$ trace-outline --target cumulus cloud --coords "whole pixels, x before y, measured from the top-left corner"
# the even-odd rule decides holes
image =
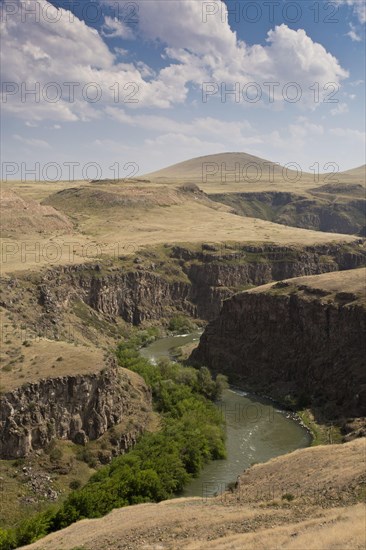
[[[164,52],[165,66],[157,72],[140,60],[132,63],[121,62],[120,52],[111,51],[102,35],[65,9],[57,9],[45,0],[15,0],[19,7],[37,4],[42,12],[48,14],[37,22],[32,16],[21,22],[21,12],[2,21],[2,81],[13,83],[20,89],[15,93],[7,92],[3,110],[30,120],[51,119],[61,121],[89,120],[102,117],[104,107],[117,105],[136,110],[142,107],[165,109],[186,102],[190,90],[194,89],[197,93],[204,82],[214,82],[226,84],[256,82],[261,86],[267,81],[278,83],[273,99],[280,104],[284,99],[283,86],[290,82],[296,82],[301,91],[299,104],[315,108],[314,95],[308,88],[317,82],[322,100],[326,83],[338,84],[349,75],[340,65],[337,59],[309,37],[304,30],[293,30],[284,25],[278,26],[269,32],[266,45],[248,45],[239,39],[226,20],[222,21],[221,16],[209,18],[203,23],[201,1],[179,0],[179,17],[177,17],[177,2],[135,0],[139,7],[139,21],[136,31],[142,39],[159,42]],[[122,20],[106,16],[102,31],[105,39],[118,37],[127,38],[132,37],[132,31]],[[25,101],[20,101],[21,86],[30,91],[37,83],[41,87],[37,102],[28,94]],[[52,100],[59,86],[63,92],[56,102]],[[72,91],[67,83],[75,84]],[[50,89],[48,83],[57,84]]]
[[[201,2],[193,2],[189,0],[179,0],[179,17],[177,17],[177,4],[158,0],[154,2],[139,2],[140,19],[139,24],[140,31],[144,37],[159,41],[166,46],[165,52],[167,58],[180,63],[180,74],[202,87],[202,82],[212,81],[229,86],[238,82],[243,85],[252,82],[258,83],[265,92],[264,82],[268,81],[279,84],[275,88],[274,99],[280,101],[284,99],[283,86],[290,82],[296,82],[301,91],[301,101],[309,106],[315,99],[309,88],[315,83],[319,84],[321,98],[325,97],[324,88],[329,82],[337,84],[349,75],[340,65],[337,59],[333,56],[320,44],[316,43],[301,29],[295,31],[283,24],[270,31],[267,38],[267,46],[257,45],[249,46],[239,39],[230,27],[227,18],[222,18],[219,11],[215,17],[208,17],[207,22],[203,23]],[[176,69],[176,65],[165,68],[165,76],[172,76]],[[223,9],[227,11],[226,5]]]
[[[155,73],[142,63],[118,63],[116,54],[111,52],[99,33],[84,22],[73,16],[65,9],[57,9],[45,0],[17,0],[19,10],[16,14],[3,19],[1,23],[2,40],[1,57],[2,80],[5,84],[3,96],[3,108],[5,112],[35,120],[49,119],[67,121],[88,120],[100,117],[98,109],[107,103],[126,103],[134,107],[142,105],[165,108],[184,100],[185,95],[176,87],[167,88],[169,82],[165,84],[163,79],[148,80]],[[42,14],[38,21],[33,17],[28,17],[22,22],[22,7],[33,7],[36,2]]]

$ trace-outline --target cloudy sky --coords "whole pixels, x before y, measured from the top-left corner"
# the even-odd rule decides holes
[[[337,163],[342,170],[364,164],[365,131],[364,120],[365,0],[299,0],[212,1],[196,0],[98,0],[88,1],[4,0],[1,4],[1,33],[3,176],[19,177],[32,168],[50,179],[59,177],[53,162],[62,166],[63,177],[70,175],[88,177],[107,177],[140,174],[196,156],[227,151],[242,151],[281,163],[296,162],[307,172],[318,162],[321,170],[328,163]],[[99,174],[90,162],[100,165]]]

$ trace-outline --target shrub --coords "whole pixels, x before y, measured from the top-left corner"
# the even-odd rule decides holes
[[[173,332],[182,333],[190,332],[195,331],[196,327],[192,321],[188,318],[182,315],[178,315],[172,318],[171,318],[169,322],[168,329]]]
[[[81,486],[81,482],[78,480],[72,480],[69,485],[70,489],[74,491],[80,488]]]
[[[282,500],[293,501],[295,497],[293,494],[289,493],[284,493],[286,494],[282,495]]]
[[[0,549],[3,550],[11,550],[16,547],[16,539],[15,534],[13,531],[0,529]]]

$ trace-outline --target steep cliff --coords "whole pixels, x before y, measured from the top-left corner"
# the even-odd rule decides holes
[[[134,258],[126,257],[114,262],[59,268],[47,271],[38,287],[39,301],[43,307],[43,312],[53,313],[58,310],[65,310],[78,300],[100,313],[110,320],[120,317],[130,324],[138,325],[147,321],[157,321],[180,312],[209,321],[219,314],[223,301],[237,291],[252,285],[260,285],[270,281],[299,276],[317,274],[358,267],[365,264],[366,253],[362,240],[350,245],[331,244],[312,247],[280,247],[273,245],[254,246],[229,244],[221,245],[203,245],[201,249],[177,246],[160,249],[147,249]]]
[[[358,269],[346,272],[299,278],[265,286],[238,294],[225,302],[219,317],[208,325],[201,339],[199,346],[193,353],[191,359],[216,371],[229,375],[230,381],[248,389],[269,395],[282,400],[286,398],[304,405],[312,405],[320,409],[325,417],[332,418],[366,416],[366,389],[365,344],[366,312],[364,292],[366,269]]]
[[[136,411],[145,411],[145,422],[151,407],[151,393],[141,378],[127,370],[118,368],[112,361],[107,367],[94,373],[44,379],[36,383],[26,384],[4,394],[0,397],[0,457],[8,459],[27,456],[31,451],[44,448],[54,438],[67,439],[80,444],[99,438],[110,428],[135,415]],[[121,449],[131,446],[138,435],[138,431],[142,432],[144,428],[143,419],[136,434],[125,432],[118,443]]]

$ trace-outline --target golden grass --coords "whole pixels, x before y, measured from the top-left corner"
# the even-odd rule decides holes
[[[94,520],[83,520],[28,547],[35,550],[70,550],[79,546],[89,550],[139,548],[150,548],[203,550],[207,548],[221,550],[249,548],[255,550],[303,549],[320,550],[362,550],[365,545],[365,507],[358,496],[365,470],[365,438],[347,444],[303,449],[251,468],[242,478],[248,495],[254,497],[250,504],[245,497],[240,498],[237,492],[211,499],[189,498],[176,499],[158,504],[143,504],[115,510],[103,518]],[[282,488],[276,501],[263,499],[263,488],[272,484]],[[297,486],[297,493],[291,502],[280,497],[292,485]]]
[[[12,183],[12,189],[20,196],[29,199],[43,200],[48,205],[53,205],[74,224],[74,228],[61,233],[49,226],[41,232],[25,230],[12,224],[10,214],[2,228],[2,245],[3,275],[58,265],[68,265],[91,261],[105,257],[116,258],[122,255],[134,253],[142,247],[161,243],[198,242],[222,242],[229,241],[271,243],[282,245],[311,245],[334,242],[353,242],[354,236],[314,231],[291,227],[253,218],[245,218],[234,214],[229,207],[212,201],[200,193],[183,192],[178,188],[143,183],[131,187],[131,183],[111,184],[88,184],[81,182],[73,184],[74,192],[58,193],[66,188],[60,184],[30,184]],[[2,185],[7,189],[9,182]]]
[[[325,297],[329,299],[335,298],[338,293],[342,293],[346,297],[348,293],[352,302],[356,300],[360,303],[366,303],[366,268],[360,268],[356,269],[327,273],[319,275],[300,277],[289,279],[286,282],[293,287],[303,287],[322,290],[329,293]],[[245,292],[254,293],[259,293],[268,291],[270,289],[275,288],[277,283],[270,283],[265,285],[251,289]],[[286,292],[286,286],[283,291]]]
[[[50,340],[44,337],[40,338],[30,328],[22,329],[20,324],[13,325],[8,313],[1,308],[0,313],[1,334],[0,373],[1,391],[6,392],[27,383],[34,383],[49,376],[58,377],[96,372],[105,366],[103,351],[94,347],[60,341]]]

